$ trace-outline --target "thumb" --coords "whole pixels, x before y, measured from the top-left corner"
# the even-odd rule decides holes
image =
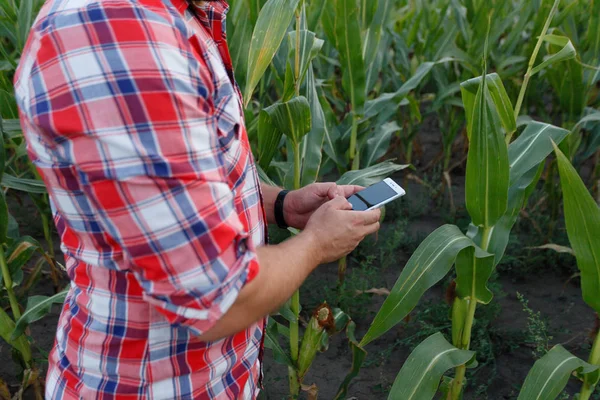
[[[331,200],[328,204],[330,204],[330,207],[336,210],[352,210],[353,208],[351,204],[345,197],[341,196],[337,196]]]

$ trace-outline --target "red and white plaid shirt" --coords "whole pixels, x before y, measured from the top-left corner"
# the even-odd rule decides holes
[[[260,322],[231,337],[210,344],[196,338],[213,327],[234,302],[241,288],[255,276],[259,268],[254,250],[265,241],[265,221],[258,179],[243,120],[241,97],[233,79],[231,61],[226,44],[224,18],[228,6],[223,0],[192,7],[184,0],[47,0],[33,27],[14,82],[29,154],[47,185],[72,284],[60,317],[55,345],[50,355],[45,397],[53,399],[243,399],[256,397],[264,323]]]

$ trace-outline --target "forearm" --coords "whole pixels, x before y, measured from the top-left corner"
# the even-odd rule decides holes
[[[257,251],[260,269],[256,277],[243,288],[231,309],[223,316],[211,330],[200,337],[203,341],[211,341],[230,336],[242,330],[276,310],[290,298],[319,263],[317,247],[313,237],[310,233],[304,232],[278,245],[260,247]]]
[[[278,187],[269,185],[261,181],[261,189],[263,198],[264,206],[265,211],[268,223],[272,224],[276,223],[274,215],[274,204],[276,200],[277,196],[282,189]]]

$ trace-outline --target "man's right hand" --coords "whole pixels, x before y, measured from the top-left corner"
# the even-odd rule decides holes
[[[318,256],[319,264],[335,261],[345,256],[357,247],[357,246],[366,236],[379,230],[381,213],[380,209],[368,211],[352,211],[352,206],[343,196],[338,196],[317,209],[310,218],[302,235],[311,235]]]

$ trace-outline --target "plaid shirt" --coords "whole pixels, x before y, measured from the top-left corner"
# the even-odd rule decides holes
[[[215,342],[201,342],[197,336],[211,329],[235,301],[240,290],[259,271],[255,249],[265,241],[265,221],[258,179],[243,120],[241,97],[233,78],[231,61],[225,39],[226,3],[222,0],[191,7],[183,0],[47,0],[33,27],[14,82],[30,157],[42,175],[49,192],[71,285],[59,322],[55,345],[50,355],[45,397],[55,399],[236,399],[256,397],[264,323],[260,321],[234,336]]]

